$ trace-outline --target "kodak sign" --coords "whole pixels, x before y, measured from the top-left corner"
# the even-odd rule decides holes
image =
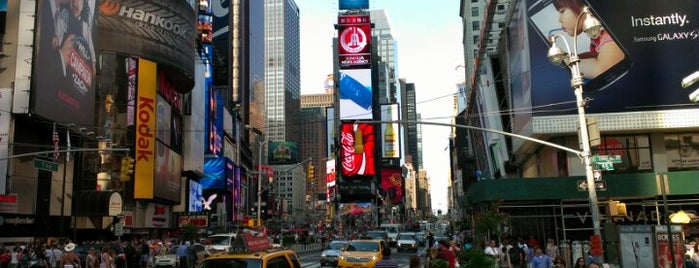
[[[138,70],[138,91],[136,103],[136,118],[135,149],[134,198],[139,199],[152,199],[154,196],[154,187],[155,141],[156,119],[155,109],[156,87],[157,89],[156,76],[157,67],[156,63],[143,59],[139,59]]]

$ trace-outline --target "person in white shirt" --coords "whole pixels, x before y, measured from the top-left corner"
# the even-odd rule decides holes
[[[57,248],[56,244],[52,244],[50,248],[48,248],[44,251],[44,255],[47,261],[49,266],[53,268],[57,267],[58,264],[62,258],[63,254],[61,250]]]
[[[498,248],[496,242],[493,238],[489,241],[489,245],[485,248],[484,253],[494,258],[496,265],[499,265],[502,253],[499,247]]]

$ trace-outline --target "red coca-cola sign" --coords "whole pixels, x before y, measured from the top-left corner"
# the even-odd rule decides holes
[[[344,176],[363,175],[375,175],[375,167],[374,163],[375,149],[375,144],[374,127],[370,124],[359,124],[347,123],[340,126],[340,157],[342,173]]]

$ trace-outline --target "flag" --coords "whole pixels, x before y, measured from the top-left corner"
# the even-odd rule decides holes
[[[66,162],[69,162],[70,160],[70,153],[71,145],[70,134],[69,129],[66,129],[66,142],[67,146],[66,157]]]
[[[53,139],[54,150],[53,157],[55,161],[57,161],[59,156],[59,151],[58,153],[59,147],[59,143],[60,139],[58,133],[56,129],[56,124],[54,121],[53,128]]]

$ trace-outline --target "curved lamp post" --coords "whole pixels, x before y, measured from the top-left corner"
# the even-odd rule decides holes
[[[585,168],[588,193],[594,233],[596,235],[601,235],[599,210],[593,171],[591,160],[591,148],[585,114],[585,107],[586,103],[582,96],[584,80],[580,70],[580,58],[578,57],[577,48],[578,26],[582,17],[586,17],[583,23],[583,30],[591,39],[595,39],[600,35],[602,26],[600,22],[591,14],[588,7],[584,7],[583,11],[577,17],[572,50],[565,38],[558,34],[548,37],[551,44],[547,54],[548,59],[553,63],[559,65],[564,62],[569,67],[571,74],[571,86],[574,90],[577,104],[579,118],[581,142],[583,146],[581,157],[583,158]],[[557,46],[556,40],[560,38],[566,46],[567,52]]]

